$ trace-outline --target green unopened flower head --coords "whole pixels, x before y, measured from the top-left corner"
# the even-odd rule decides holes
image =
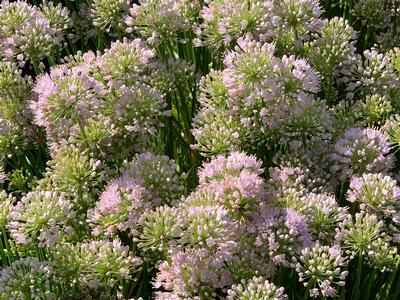
[[[227,299],[230,300],[282,300],[287,299],[287,295],[284,292],[284,288],[282,287],[279,288],[272,283],[265,279],[261,277],[254,277],[248,281],[242,280],[241,284],[233,285],[227,292],[228,294]]]

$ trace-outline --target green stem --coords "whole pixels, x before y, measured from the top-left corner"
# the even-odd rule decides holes
[[[400,265],[400,257],[397,261],[396,265],[391,272],[390,276],[388,280],[385,285],[386,286],[385,291],[385,299],[389,299],[388,298],[390,295],[390,290],[391,290],[394,279],[396,277],[399,265]]]
[[[0,237],[0,246],[1,248],[0,253],[2,261],[2,265],[4,266],[9,264],[9,258],[5,251],[4,252],[5,247],[3,243],[3,237]]]
[[[8,241],[8,236],[4,227],[2,227],[2,233],[4,241],[5,246],[7,251],[7,256],[9,260],[9,263],[11,263],[11,261],[12,253],[11,248]]]
[[[362,271],[363,257],[360,253],[358,256],[357,268],[356,273],[356,277],[354,286],[353,295],[354,295],[353,300],[358,300],[360,295],[360,286]]]
[[[375,282],[376,276],[376,272],[375,270],[372,272],[373,273],[369,275],[368,280],[365,287],[365,295],[364,299],[367,300],[369,299],[371,291],[371,287],[374,282]]]
[[[309,299],[310,295],[310,291],[313,286],[314,286],[315,281],[316,280],[312,279],[308,282],[306,290],[303,297],[303,300],[305,300]]]

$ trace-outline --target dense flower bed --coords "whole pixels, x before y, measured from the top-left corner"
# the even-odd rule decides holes
[[[0,299],[207,299],[248,300],[328,298],[353,299],[400,299],[400,55],[400,9],[400,0],[140,0],[82,0],[46,1],[2,0],[0,9]]]

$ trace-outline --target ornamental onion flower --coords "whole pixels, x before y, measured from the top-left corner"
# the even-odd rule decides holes
[[[0,229],[6,229],[11,219],[11,214],[13,207],[13,205],[16,199],[11,194],[7,195],[7,192],[3,190],[3,191],[0,192]]]
[[[24,258],[21,258],[15,261],[9,266],[3,268],[0,273],[0,297],[3,299],[51,299],[55,297],[55,289],[54,287],[55,281],[53,268],[46,262],[40,262],[37,258],[31,257]]]
[[[292,51],[301,46],[303,41],[307,41],[309,37],[310,32],[315,32],[321,28],[323,22],[320,18],[323,12],[318,0],[304,0],[300,1],[292,0],[272,0],[274,7],[273,12],[276,16],[277,27],[274,31],[274,38],[276,39],[278,48],[282,51],[287,50]]]
[[[331,247],[327,246],[322,246],[318,243],[311,248],[306,248],[302,250],[299,259],[295,258],[293,259],[297,273],[298,273],[300,282],[304,282],[304,286],[310,289],[310,297],[316,297],[319,295],[326,297],[332,297],[336,296],[339,288],[345,285],[345,279],[349,272],[343,269],[347,266],[347,262],[344,256],[342,256],[340,248],[336,246]]]
[[[243,171],[248,171],[257,175],[261,175],[264,171],[262,167],[262,163],[256,157],[252,155],[248,155],[242,152],[234,151],[236,152],[232,152],[227,156],[219,155],[214,158],[209,162],[202,165],[198,172],[199,180],[200,185],[208,184],[214,181],[223,181],[225,176],[237,176]]]
[[[176,203],[179,199],[183,191],[183,187],[179,182],[179,177],[176,171],[176,166],[175,162],[164,155],[158,155],[148,152],[144,152],[144,153],[136,155],[131,161],[127,162],[123,165],[123,175],[133,179],[150,193],[149,200],[156,206],[167,204]]]
[[[217,289],[226,288],[232,284],[227,271],[221,266],[227,258],[223,257],[230,253],[214,253],[201,249],[194,249],[196,250],[176,251],[172,252],[168,261],[163,261],[158,264],[158,271],[153,286],[157,289],[161,288],[164,290],[156,293],[155,299],[178,299],[184,297],[193,297],[209,299],[214,299]],[[217,265],[214,260],[221,261]]]
[[[147,214],[141,222],[140,227],[135,233],[134,241],[137,242],[139,248],[143,251],[145,256],[148,257],[154,255],[158,258],[161,257],[165,259],[168,252],[168,246],[184,234],[182,230],[182,217],[179,211],[175,208],[171,208],[167,206],[156,207],[155,210]]]
[[[284,288],[282,287],[279,288],[272,283],[262,277],[258,277],[254,276],[253,278],[247,281],[243,280],[240,284],[234,285],[227,291],[227,300],[282,300],[287,299],[287,295],[284,292]]]
[[[381,96],[377,94],[372,95],[368,95],[363,101],[356,102],[354,106],[354,111],[355,115],[359,118],[360,122],[365,123],[370,126],[375,125],[382,125],[388,119],[392,112],[394,110],[390,101],[387,96]]]
[[[100,161],[90,158],[86,153],[82,153],[78,148],[72,147],[65,147],[58,152],[48,163],[48,167],[46,171],[45,177],[39,185],[40,189],[50,188],[51,190],[63,193],[71,202],[75,211],[79,212],[76,218],[80,218],[86,214],[87,209],[92,207],[97,199],[98,189],[102,188],[109,172]]]
[[[269,40],[274,34],[273,30],[276,25],[275,16],[273,13],[273,3],[270,1],[259,2],[261,1],[225,0],[220,0],[207,3],[200,12],[200,16],[203,22],[194,29],[197,36],[195,46],[204,45],[215,51],[233,47],[238,39],[245,37],[247,34],[251,34],[256,40],[263,41]]]
[[[203,156],[209,156],[219,154],[225,154],[240,149],[240,146],[242,138],[245,134],[245,130],[238,119],[227,112],[222,110],[216,110],[212,108],[201,110],[193,120],[193,125],[192,133],[197,143],[190,146],[194,149],[201,151]]]
[[[126,31],[129,33],[133,33],[138,34],[151,45],[156,46],[168,41],[180,37],[180,33],[190,32],[193,24],[197,21],[202,2],[198,0],[193,1],[183,0],[176,1],[168,0],[143,0],[139,3],[133,3],[133,4],[129,11],[129,16],[125,16]],[[190,41],[183,40],[184,44]]]
[[[62,237],[70,235],[73,231],[73,222],[76,215],[72,208],[72,204],[67,200],[63,194],[53,191],[32,191],[22,198],[13,209],[11,213],[11,221],[8,227],[12,237],[17,244],[36,244],[40,247],[51,247],[62,239]]]
[[[389,176],[386,176],[380,173],[376,174],[371,174],[367,173],[359,177],[352,177],[350,184],[350,188],[347,193],[347,200],[351,202],[355,202],[359,203],[362,209],[369,211],[371,210],[377,213],[382,213],[386,216],[393,215],[397,210],[400,203],[400,189],[397,185],[397,182]]]
[[[363,98],[369,95],[378,94],[384,96],[388,96],[393,103],[394,104],[400,92],[400,81],[392,63],[390,53],[386,54],[380,53],[376,50],[365,50],[363,54],[365,58],[363,62],[360,58],[353,69],[350,68],[346,73],[351,72],[347,77],[348,80],[346,89],[348,93],[347,97],[351,99],[355,96]]]
[[[118,1],[110,0],[112,1],[104,0],[92,0],[91,3],[91,16],[93,23],[95,27],[106,32],[110,32],[110,30],[122,31],[124,23],[124,18],[128,13],[130,1],[128,0],[116,0]]]
[[[331,169],[331,171],[337,174],[340,180],[344,180],[353,175],[362,175],[364,172],[375,173],[383,172],[384,173],[389,171],[393,165],[394,159],[393,155],[389,153],[390,149],[387,135],[378,130],[369,128],[364,129],[360,128],[351,128],[345,132],[341,138],[337,140],[332,157],[334,164]]]
[[[265,208],[257,219],[256,222],[257,238],[256,245],[259,247],[265,247],[274,263],[277,265],[289,266],[291,257],[296,254],[299,254],[303,248],[310,246],[312,241],[310,232],[307,224],[306,217],[289,208],[285,209]]]
[[[76,297],[89,296],[96,298],[108,294],[112,295],[121,288],[121,281],[132,279],[135,273],[140,271],[142,260],[134,255],[127,246],[124,246],[120,240],[117,239],[111,242],[103,240],[74,244],[65,243],[56,247],[53,252],[53,259],[51,263],[58,278],[62,278],[62,282],[64,285],[65,296],[75,299]]]
[[[100,199],[96,204],[96,206],[88,211],[88,218],[87,222],[92,226],[93,230],[92,232],[94,236],[101,236],[103,235],[111,237],[115,236],[118,231],[125,232],[131,234],[135,228],[136,229],[140,222],[151,209],[151,203],[145,201],[146,190],[142,187],[134,180],[126,176],[114,179],[108,184],[104,192],[100,195]]]
[[[384,222],[377,217],[377,215],[363,211],[356,214],[354,222],[350,217],[342,223],[336,235],[336,239],[344,253],[352,258],[357,255],[367,255],[370,246],[375,242],[381,240],[385,242],[390,240],[388,235],[384,231]]]

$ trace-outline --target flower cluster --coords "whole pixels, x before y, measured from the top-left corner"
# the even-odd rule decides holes
[[[96,204],[96,207],[88,211],[88,222],[94,226],[93,233],[96,237],[104,233],[106,236],[115,234],[118,230],[123,231],[127,231],[135,229],[139,221],[150,208],[151,206],[143,200],[144,189],[132,179],[128,177],[121,177],[115,179],[109,183],[106,189],[101,195],[99,200]]]
[[[353,175],[361,175],[366,172],[371,173],[388,172],[391,168],[393,166],[394,158],[390,151],[389,141],[387,135],[378,130],[370,128],[363,129],[361,128],[352,128],[343,133],[342,137],[337,140],[332,155],[334,162],[331,171],[337,173],[340,180],[344,180]]]
[[[0,135],[0,147],[1,151],[0,160],[2,164],[11,157],[17,156],[27,148],[32,140],[36,137],[35,130],[31,123],[31,114],[28,109],[28,101],[33,97],[32,92],[32,79],[28,76],[23,76],[16,63],[4,61],[0,63],[0,122],[1,126]]]
[[[134,3],[129,12],[129,16],[126,16],[125,21],[127,27],[126,30],[129,33],[137,33],[151,45],[157,45],[168,42],[168,40],[173,39],[180,38],[180,34],[191,31],[192,24],[198,19],[202,1],[197,0],[193,1],[183,0],[176,1],[166,0],[144,0],[139,3]]]
[[[345,285],[345,279],[349,272],[343,270],[347,263],[345,258],[341,256],[341,250],[337,247],[322,246],[317,243],[314,247],[303,249],[299,260],[295,259],[296,271],[299,275],[299,281],[304,283],[305,287],[310,288],[310,297],[316,297],[319,295],[326,297],[334,297],[337,293],[337,288]]]
[[[382,174],[372,174],[366,173],[359,177],[352,177],[350,184],[350,188],[348,191],[347,200],[351,202],[359,202],[363,209],[371,210],[388,215],[396,213],[398,207],[400,203],[400,189],[397,185],[397,182],[389,176],[385,176]]]
[[[135,156],[131,161],[127,162],[123,165],[124,170],[123,175],[132,178],[149,192],[149,201],[151,201],[153,205],[158,206],[164,204],[170,204],[176,202],[179,198],[184,188],[179,182],[179,178],[176,172],[177,167],[175,162],[164,155],[156,155],[150,152],[145,152]]]
[[[123,17],[126,15],[129,8],[129,0],[108,1],[100,0],[94,0],[91,4],[91,17],[93,21],[94,26],[99,29],[108,32],[112,29],[122,31],[124,23]]]
[[[70,25],[70,21],[68,9],[59,5],[55,6],[52,2],[45,1],[41,6],[33,6],[24,1],[19,0],[15,2],[11,2],[7,0],[2,2],[0,9],[0,30],[2,33],[0,40],[3,45],[3,49],[1,49],[0,57],[8,60],[17,62],[21,66],[28,62],[35,68],[35,72],[39,72],[40,63],[46,58],[52,59],[53,55],[57,55],[63,46],[62,42],[63,37]]]
[[[297,58],[293,55],[280,58],[275,55],[275,44],[259,42],[247,36],[238,40],[234,51],[228,51],[224,58],[225,68],[222,72],[213,72],[206,78],[201,81],[201,93],[200,97],[202,108],[194,120],[192,131],[197,143],[193,146],[207,154],[224,153],[242,148],[253,148],[267,144],[272,140],[277,140],[278,144],[286,144],[294,140],[304,142],[310,139],[325,139],[329,137],[328,130],[334,121],[324,101],[315,98],[314,94],[319,91],[320,78],[307,61]]]
[[[115,235],[118,231],[132,234],[150,211],[154,208],[166,203],[175,203],[184,189],[178,182],[178,177],[175,163],[167,157],[153,154],[149,152],[145,152],[133,158],[133,160],[124,164],[121,177],[113,179],[107,186],[105,190],[100,196],[99,200],[94,207],[88,211],[88,221],[93,228],[92,234],[96,236],[102,235],[111,236]]]
[[[271,300],[320,298],[395,299],[400,298],[400,290],[397,286],[400,266],[400,6],[399,0],[95,0],[32,1],[24,0],[0,0],[0,266],[0,299],[156,299],[181,300],[226,299]]]
[[[139,81],[146,81],[146,74],[153,68],[157,68],[152,61],[154,53],[138,40],[129,41],[114,43],[102,56],[89,52],[82,55],[82,59],[78,56],[74,65],[65,64],[52,68],[49,74],[40,76],[35,87],[35,92],[39,95],[38,100],[31,103],[36,124],[43,127],[46,131],[48,142],[53,155],[59,151],[62,145],[74,145],[80,149],[86,150],[93,156],[103,159],[120,159],[128,156],[145,147],[155,135],[157,130],[163,123],[163,118],[168,115],[163,94],[153,87]],[[117,148],[121,150],[117,153],[113,150]]]
[[[58,278],[63,278],[62,282],[65,286],[67,293],[65,296],[72,299],[83,296],[92,299],[105,295],[112,296],[111,292],[121,280],[127,280],[132,278],[136,272],[140,271],[142,262],[140,258],[134,256],[127,246],[123,245],[120,240],[109,241],[102,240],[83,243],[73,244],[65,244],[56,248],[54,252],[54,259],[52,263],[54,271]]]
[[[10,298],[21,299],[37,298],[38,299],[48,299],[54,297],[55,293],[51,290],[52,288],[51,282],[53,278],[54,274],[53,268],[46,262],[41,262],[36,258],[29,257],[25,258],[22,258],[14,262],[9,266],[3,269],[0,276],[0,296],[4,299]]]
[[[196,46],[205,45],[213,49],[219,50],[225,48],[230,48],[236,43],[238,39],[243,38],[246,34],[250,33],[261,41],[269,40],[274,34],[274,29],[276,21],[276,17],[273,12],[274,3],[267,1],[262,2],[258,1],[228,0],[222,0],[220,1],[212,1],[201,9],[200,16],[203,21],[199,26],[194,29],[195,33],[198,37],[195,41]]]
[[[230,300],[242,299],[245,300],[255,299],[260,300],[262,299],[267,300],[282,300],[287,299],[287,295],[284,294],[284,288],[278,288],[273,284],[261,277],[255,277],[248,281],[244,281],[240,284],[232,286],[228,291],[228,295],[227,299]]]
[[[69,235],[73,233],[73,229],[72,224],[76,214],[72,209],[71,203],[67,200],[63,194],[51,191],[33,191],[24,196],[13,208],[10,215],[11,219],[8,227],[12,236],[17,244],[23,244],[38,243],[38,247],[47,247],[52,246],[59,241],[63,235]]]
[[[4,190],[0,192],[0,228],[6,229],[10,221],[10,215],[12,211],[13,207],[13,204],[15,200],[12,196],[13,195],[7,195],[7,194]]]

